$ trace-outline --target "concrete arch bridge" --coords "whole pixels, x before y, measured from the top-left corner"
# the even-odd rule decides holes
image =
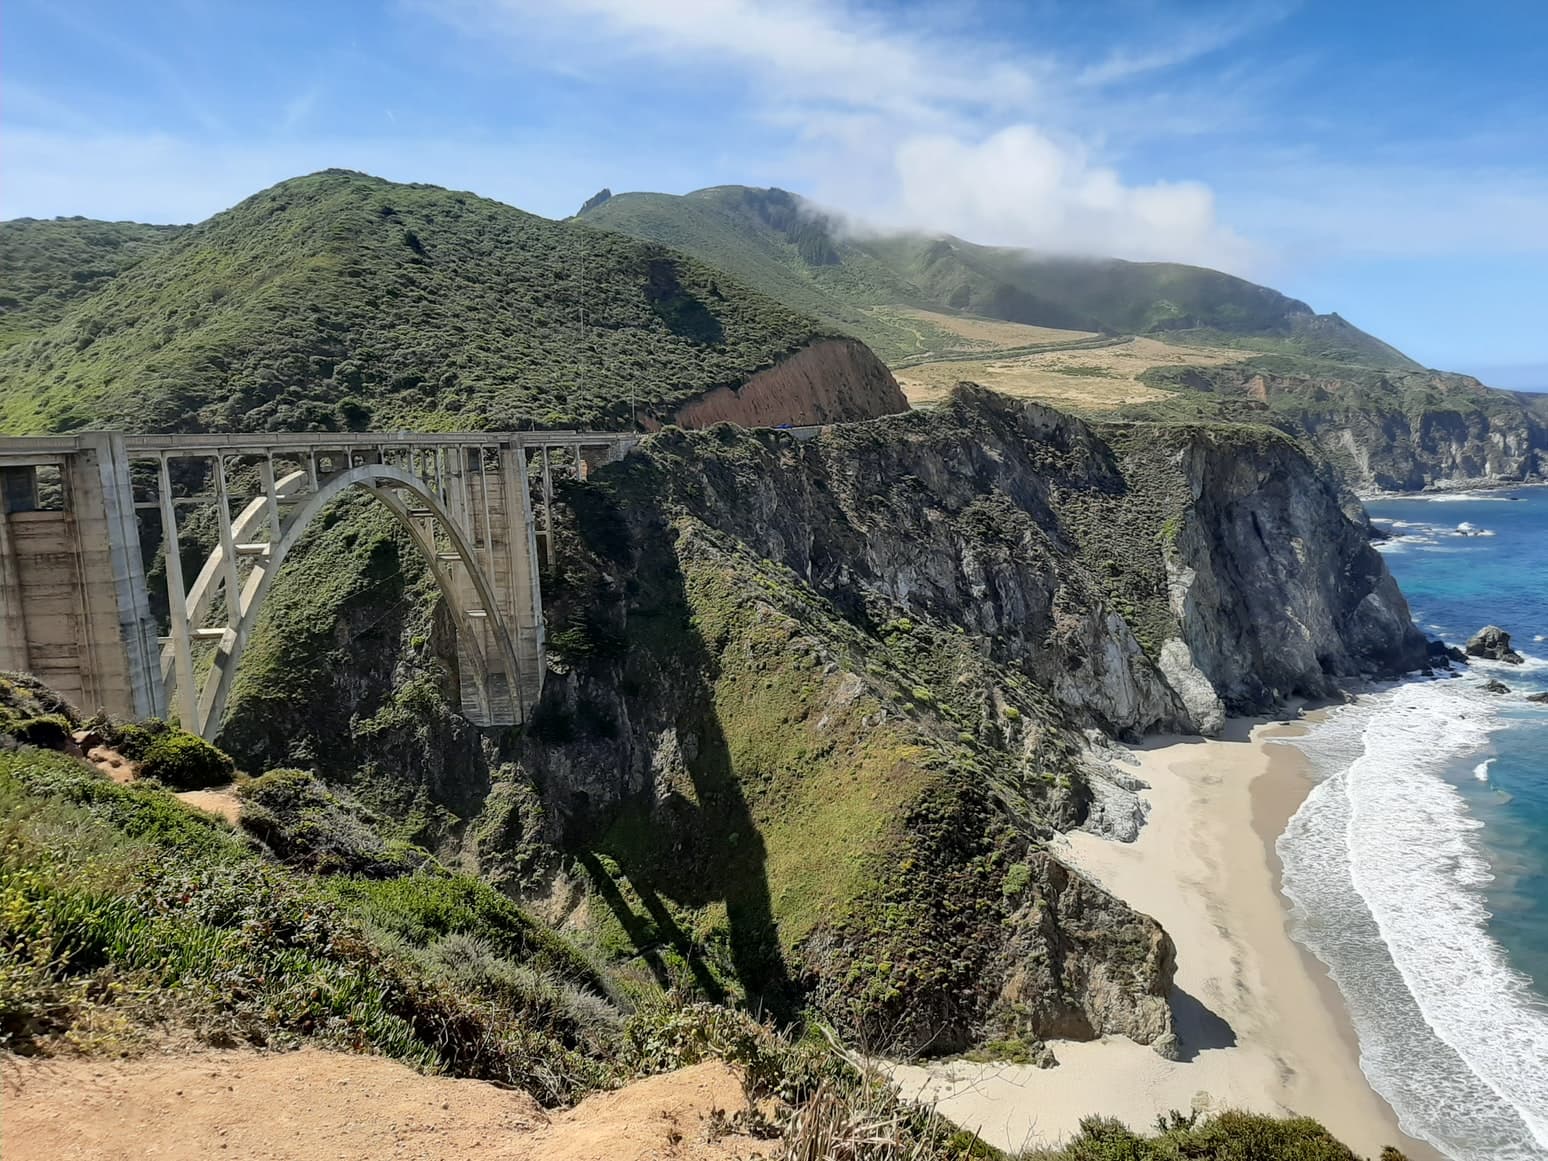
[[[552,560],[551,511],[554,478],[624,456],[640,438],[636,434],[556,431],[490,434],[127,435],[107,432],[0,440],[0,669],[33,673],[82,708],[132,717],[169,716],[211,740],[219,730],[234,676],[279,568],[315,518],[345,492],[360,491],[380,502],[404,527],[431,569],[456,627],[463,715],[479,726],[523,724],[540,692],[545,668],[540,555]],[[141,543],[154,534],[165,547],[165,593],[170,622],[164,635],[154,619]],[[185,576],[181,554],[184,532],[196,511],[213,515],[215,543],[198,572]]]

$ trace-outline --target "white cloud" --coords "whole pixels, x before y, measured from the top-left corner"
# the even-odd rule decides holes
[[[609,78],[629,67],[737,85],[762,118],[791,132],[797,143],[787,161],[817,199],[883,223],[959,234],[978,241],[1064,252],[1181,260],[1241,268],[1250,255],[1245,243],[1217,221],[1213,193],[1199,182],[1128,182],[1111,162],[1092,159],[1092,146],[1047,130],[1043,118],[1104,87],[1181,64],[1223,46],[1263,17],[1252,15],[1183,28],[1173,40],[1138,51],[1118,50],[1082,70],[949,27],[920,28],[917,8],[883,17],[859,5],[792,0],[674,0],[670,3],[605,0],[419,0],[425,6],[482,35],[501,32],[520,61]]]
[[[884,214],[890,223],[915,228],[944,228],[968,238],[1061,253],[1112,254],[1134,259],[1185,259],[1219,267],[1242,268],[1251,256],[1247,244],[1217,222],[1213,194],[1199,182],[1126,184],[1113,169],[1092,163],[1078,146],[1056,141],[1033,126],[1016,124],[974,143],[943,135],[911,137],[897,148],[898,200]]]

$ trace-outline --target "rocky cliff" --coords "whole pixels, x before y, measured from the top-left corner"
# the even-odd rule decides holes
[[[1172,947],[1161,929],[1050,858],[1042,839],[1092,817],[1095,770],[1080,730],[1213,729],[1224,710],[1262,710],[1284,695],[1330,693],[1341,678],[1392,673],[1424,664],[1424,644],[1379,557],[1340,509],[1336,491],[1289,439],[1268,429],[1225,425],[1092,427],[1051,410],[963,386],[942,409],[834,428],[805,443],[778,431],[667,431],[568,492],[562,575],[549,591],[554,673],[514,768],[540,791],[549,835],[575,854],[591,905],[567,913],[605,946],[632,949],[660,980],[755,996],[774,1008],[805,995],[861,1042],[901,1050],[956,1050],[976,1041],[1124,1033],[1149,1043],[1168,1036]]]
[[[712,438],[667,433],[651,443],[649,457],[669,466],[670,502],[731,535],[760,558],[778,562],[858,624],[874,627],[901,613],[931,617],[979,638],[992,660],[1023,673],[1084,723],[1131,736],[1158,729],[1208,728],[1219,713],[1188,706],[1196,672],[1232,712],[1261,711],[1287,695],[1325,696],[1340,678],[1393,673],[1423,665],[1423,643],[1384,564],[1340,508],[1336,491],[1289,439],[1267,428],[1238,425],[1113,425],[1095,428],[1041,405],[1007,400],[966,385],[942,409],[832,430],[805,444],[777,436],[739,447],[731,460]]]
[[[1192,402],[1214,404],[1216,410],[1274,424],[1306,440],[1309,447],[1335,467],[1349,485],[1362,492],[1409,491],[1481,482],[1506,483],[1539,479],[1548,473],[1548,401],[1540,396],[1490,389],[1471,376],[1428,371],[1381,370],[1267,357],[1222,367],[1157,368],[1144,377],[1152,385],[1204,393]]]

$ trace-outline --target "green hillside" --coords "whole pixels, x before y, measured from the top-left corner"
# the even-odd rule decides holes
[[[26,218],[0,222],[0,349],[34,335],[62,316],[72,303],[102,288],[110,279],[158,250],[182,228],[127,222],[105,222],[76,217],[41,220]]]
[[[1253,349],[1290,352],[1370,365],[1414,367],[1403,355],[1334,315],[1318,315],[1305,304],[1232,275],[1182,264],[1057,257],[1013,249],[982,246],[948,236],[856,233],[796,196],[783,191],[722,185],[685,195],[625,194],[606,199],[583,213],[587,222],[672,246],[728,271],[756,289],[861,337],[892,362],[921,353],[913,325],[880,308],[903,306],[942,312],[941,327],[949,331],[951,315],[966,315],[1042,327],[1119,334],[1159,334]]]
[[[208,220],[146,246],[152,228],[92,223],[10,222],[10,247],[27,276],[7,275],[4,290],[40,319],[73,282],[86,289],[37,335],[0,353],[0,429],[12,432],[58,431],[95,423],[142,429],[299,430],[345,427],[512,428],[546,423],[625,424],[635,400],[642,411],[673,404],[771,365],[821,333],[818,324],[677,253],[580,224],[553,222],[483,198],[426,185],[401,185],[351,172],[327,171],[281,183]],[[97,252],[121,256],[126,269],[115,278]],[[114,247],[85,241],[98,236],[131,238]]]

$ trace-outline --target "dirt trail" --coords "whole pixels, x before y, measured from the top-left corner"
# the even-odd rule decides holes
[[[567,1112],[546,1113],[528,1095],[476,1081],[423,1076],[392,1060],[306,1049],[290,1053],[212,1052],[112,1061],[85,1059],[26,1060],[0,1056],[0,1154],[8,1161],[125,1161],[153,1157],[161,1161],[206,1161],[211,1158],[268,1159],[272,1161],[611,1161],[727,1161],[764,1155],[769,1143],[732,1135],[709,1143],[706,1130],[713,1109],[735,1112],[743,1101],[736,1073],[721,1063],[707,1063],[594,1096]]]

